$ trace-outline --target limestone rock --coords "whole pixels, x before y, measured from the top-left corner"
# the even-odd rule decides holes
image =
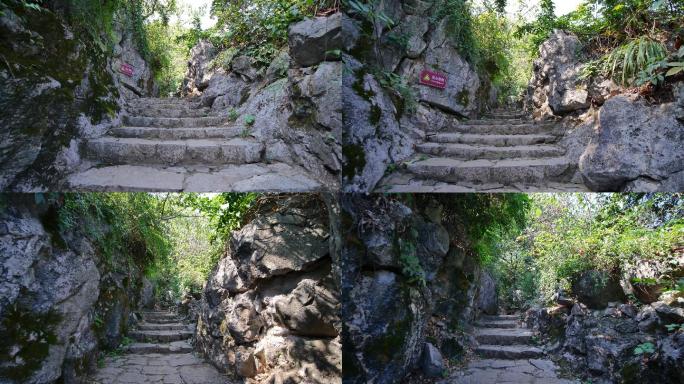
[[[478,298],[478,305],[480,309],[486,314],[490,315],[494,315],[498,313],[498,297],[496,289],[495,281],[488,272],[482,272],[480,283],[480,292]]]
[[[423,350],[421,361],[421,367],[424,374],[428,377],[441,377],[445,369],[441,353],[433,344],[429,343],[425,343]]]
[[[187,71],[185,75],[182,93],[184,95],[196,95],[204,91],[209,85],[209,81],[211,77],[210,65],[212,60],[216,57],[218,50],[214,47],[212,43],[207,40],[201,40],[190,50],[190,57]]]
[[[653,189],[662,190],[668,185],[667,189],[672,191],[681,189],[681,185],[669,185],[666,181],[684,170],[684,153],[680,150],[684,144],[684,125],[674,117],[674,103],[668,103],[657,106],[649,106],[645,101],[627,96],[618,96],[612,98],[605,103],[599,112],[598,131],[592,138],[580,161],[580,170],[586,184],[594,191],[620,191],[631,181],[644,178],[661,185]]]
[[[580,275],[573,284],[572,290],[580,302],[593,309],[602,309],[608,306],[608,302],[621,301],[625,300],[625,295],[617,277],[606,272],[598,271],[589,271]]]
[[[290,55],[296,63],[304,67],[312,66],[326,60],[330,51],[339,50],[343,48],[342,33],[342,13],[337,13],[328,17],[317,17],[299,22],[289,27],[289,37]]]

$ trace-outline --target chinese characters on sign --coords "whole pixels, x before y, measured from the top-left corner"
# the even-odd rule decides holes
[[[447,77],[443,74],[428,70],[423,70],[420,75],[420,84],[429,86],[440,89],[445,89],[447,84]]]
[[[132,77],[134,73],[134,67],[129,64],[123,63],[120,68],[120,72],[125,75],[129,77]]]

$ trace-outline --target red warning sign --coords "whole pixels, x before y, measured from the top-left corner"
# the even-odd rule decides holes
[[[125,63],[123,63],[120,68],[120,72],[125,75],[129,77],[133,77],[134,73],[134,68],[132,65]]]
[[[443,74],[436,72],[428,70],[423,70],[420,75],[420,84],[429,86],[440,89],[445,89],[447,85],[447,76]]]

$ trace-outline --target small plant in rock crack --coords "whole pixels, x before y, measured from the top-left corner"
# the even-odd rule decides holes
[[[236,109],[234,109],[234,108],[230,110],[228,114],[228,120],[232,121],[230,122],[234,122],[238,119],[239,115]]]
[[[639,345],[635,347],[633,354],[636,356],[640,356],[647,357],[654,353],[655,351],[655,347],[653,343],[647,342],[645,343],[639,344]]]
[[[252,127],[255,123],[256,121],[256,117],[253,115],[246,115],[244,118],[244,122],[248,127]]]
[[[669,332],[673,332],[684,331],[684,324],[667,324],[665,326],[668,331]]]
[[[250,136],[250,132],[249,129],[245,128],[240,133],[240,138],[242,138],[244,139]]]

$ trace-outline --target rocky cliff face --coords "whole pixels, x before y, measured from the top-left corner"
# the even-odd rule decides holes
[[[118,115],[123,96],[153,94],[154,86],[149,68],[136,51],[131,37],[124,33],[117,32],[118,39],[113,55],[97,44],[86,34],[80,34],[66,22],[60,11],[44,8],[40,11],[25,8],[20,3],[0,4],[0,32],[3,36],[0,49],[4,62],[0,69],[0,78],[3,84],[0,90],[0,189],[21,191],[46,189],[57,185],[64,175],[72,171],[80,164],[79,145],[83,138],[103,135],[109,127],[118,124]],[[133,64],[135,72],[131,78],[120,72],[123,63]]]
[[[343,92],[345,136],[343,142],[345,161],[344,185],[348,192],[368,192],[373,190],[390,164],[397,164],[413,155],[415,141],[424,138],[427,126],[437,131],[457,117],[472,117],[496,100],[490,100],[491,87],[489,81],[480,77],[471,64],[467,62],[459,52],[459,47],[449,36],[450,21],[446,19],[434,20],[435,2],[404,0],[382,1],[374,12],[385,15],[395,23],[392,29],[362,18],[349,19],[344,29],[349,43],[344,60],[346,68],[343,79]],[[447,77],[444,89],[420,85],[420,77],[423,70],[435,71]]]
[[[672,192],[684,189],[684,164],[682,151],[677,149],[684,145],[684,120],[680,112],[684,103],[684,86],[681,82],[673,86],[672,102],[653,104],[643,97],[629,93],[610,80],[599,76],[584,80],[581,75],[585,61],[582,45],[577,37],[564,31],[555,31],[540,48],[540,58],[534,63],[534,73],[528,92],[527,105],[537,118],[562,120],[567,130],[562,143],[568,150],[567,156],[575,163],[579,164],[579,176],[590,189],[597,191],[661,191]]]
[[[208,42],[202,41],[192,50],[183,93],[201,98],[202,104],[220,114],[234,113],[245,127],[244,131],[266,143],[266,160],[283,162],[301,166],[331,188],[339,184],[341,165],[340,143],[342,131],[341,90],[342,65],[338,56],[330,53],[342,48],[342,14],[338,13],[328,17],[315,17],[290,26],[289,35],[289,46],[280,53],[267,68],[259,67],[251,57],[237,56],[217,69],[210,63],[220,52]],[[246,124],[243,120],[248,116],[254,117],[254,125]]]
[[[112,348],[119,345],[128,327],[130,313],[139,306],[142,274],[126,264],[112,266],[104,261],[94,241],[79,230],[64,232],[58,230],[55,206],[51,204],[35,204],[33,195],[3,197],[4,210],[0,214],[0,302],[0,372],[0,382],[41,384],[54,383],[82,383],[86,373],[97,365],[97,353],[100,348]],[[113,261],[126,259],[115,255]]]
[[[230,236],[226,253],[210,276],[203,295],[196,337],[196,345],[215,366],[237,377],[252,378],[258,382],[332,383],[340,381],[342,367],[340,338],[341,322],[339,315],[339,286],[333,271],[337,269],[332,252],[337,242],[331,231],[335,225],[337,209],[328,197],[300,196],[267,196],[259,201],[254,220]]]
[[[462,230],[445,222],[440,198],[425,196],[411,208],[399,200],[379,196],[369,197],[346,195],[342,198],[343,220],[342,236],[346,241],[342,251],[342,265],[345,272],[342,278],[343,297],[342,315],[345,320],[343,335],[344,383],[397,383],[421,365],[425,374],[444,371],[443,357],[450,359],[461,356],[468,341],[457,330],[472,321],[481,309],[480,304],[488,305],[490,292],[480,287],[482,272],[472,252],[463,247],[464,241]]]

